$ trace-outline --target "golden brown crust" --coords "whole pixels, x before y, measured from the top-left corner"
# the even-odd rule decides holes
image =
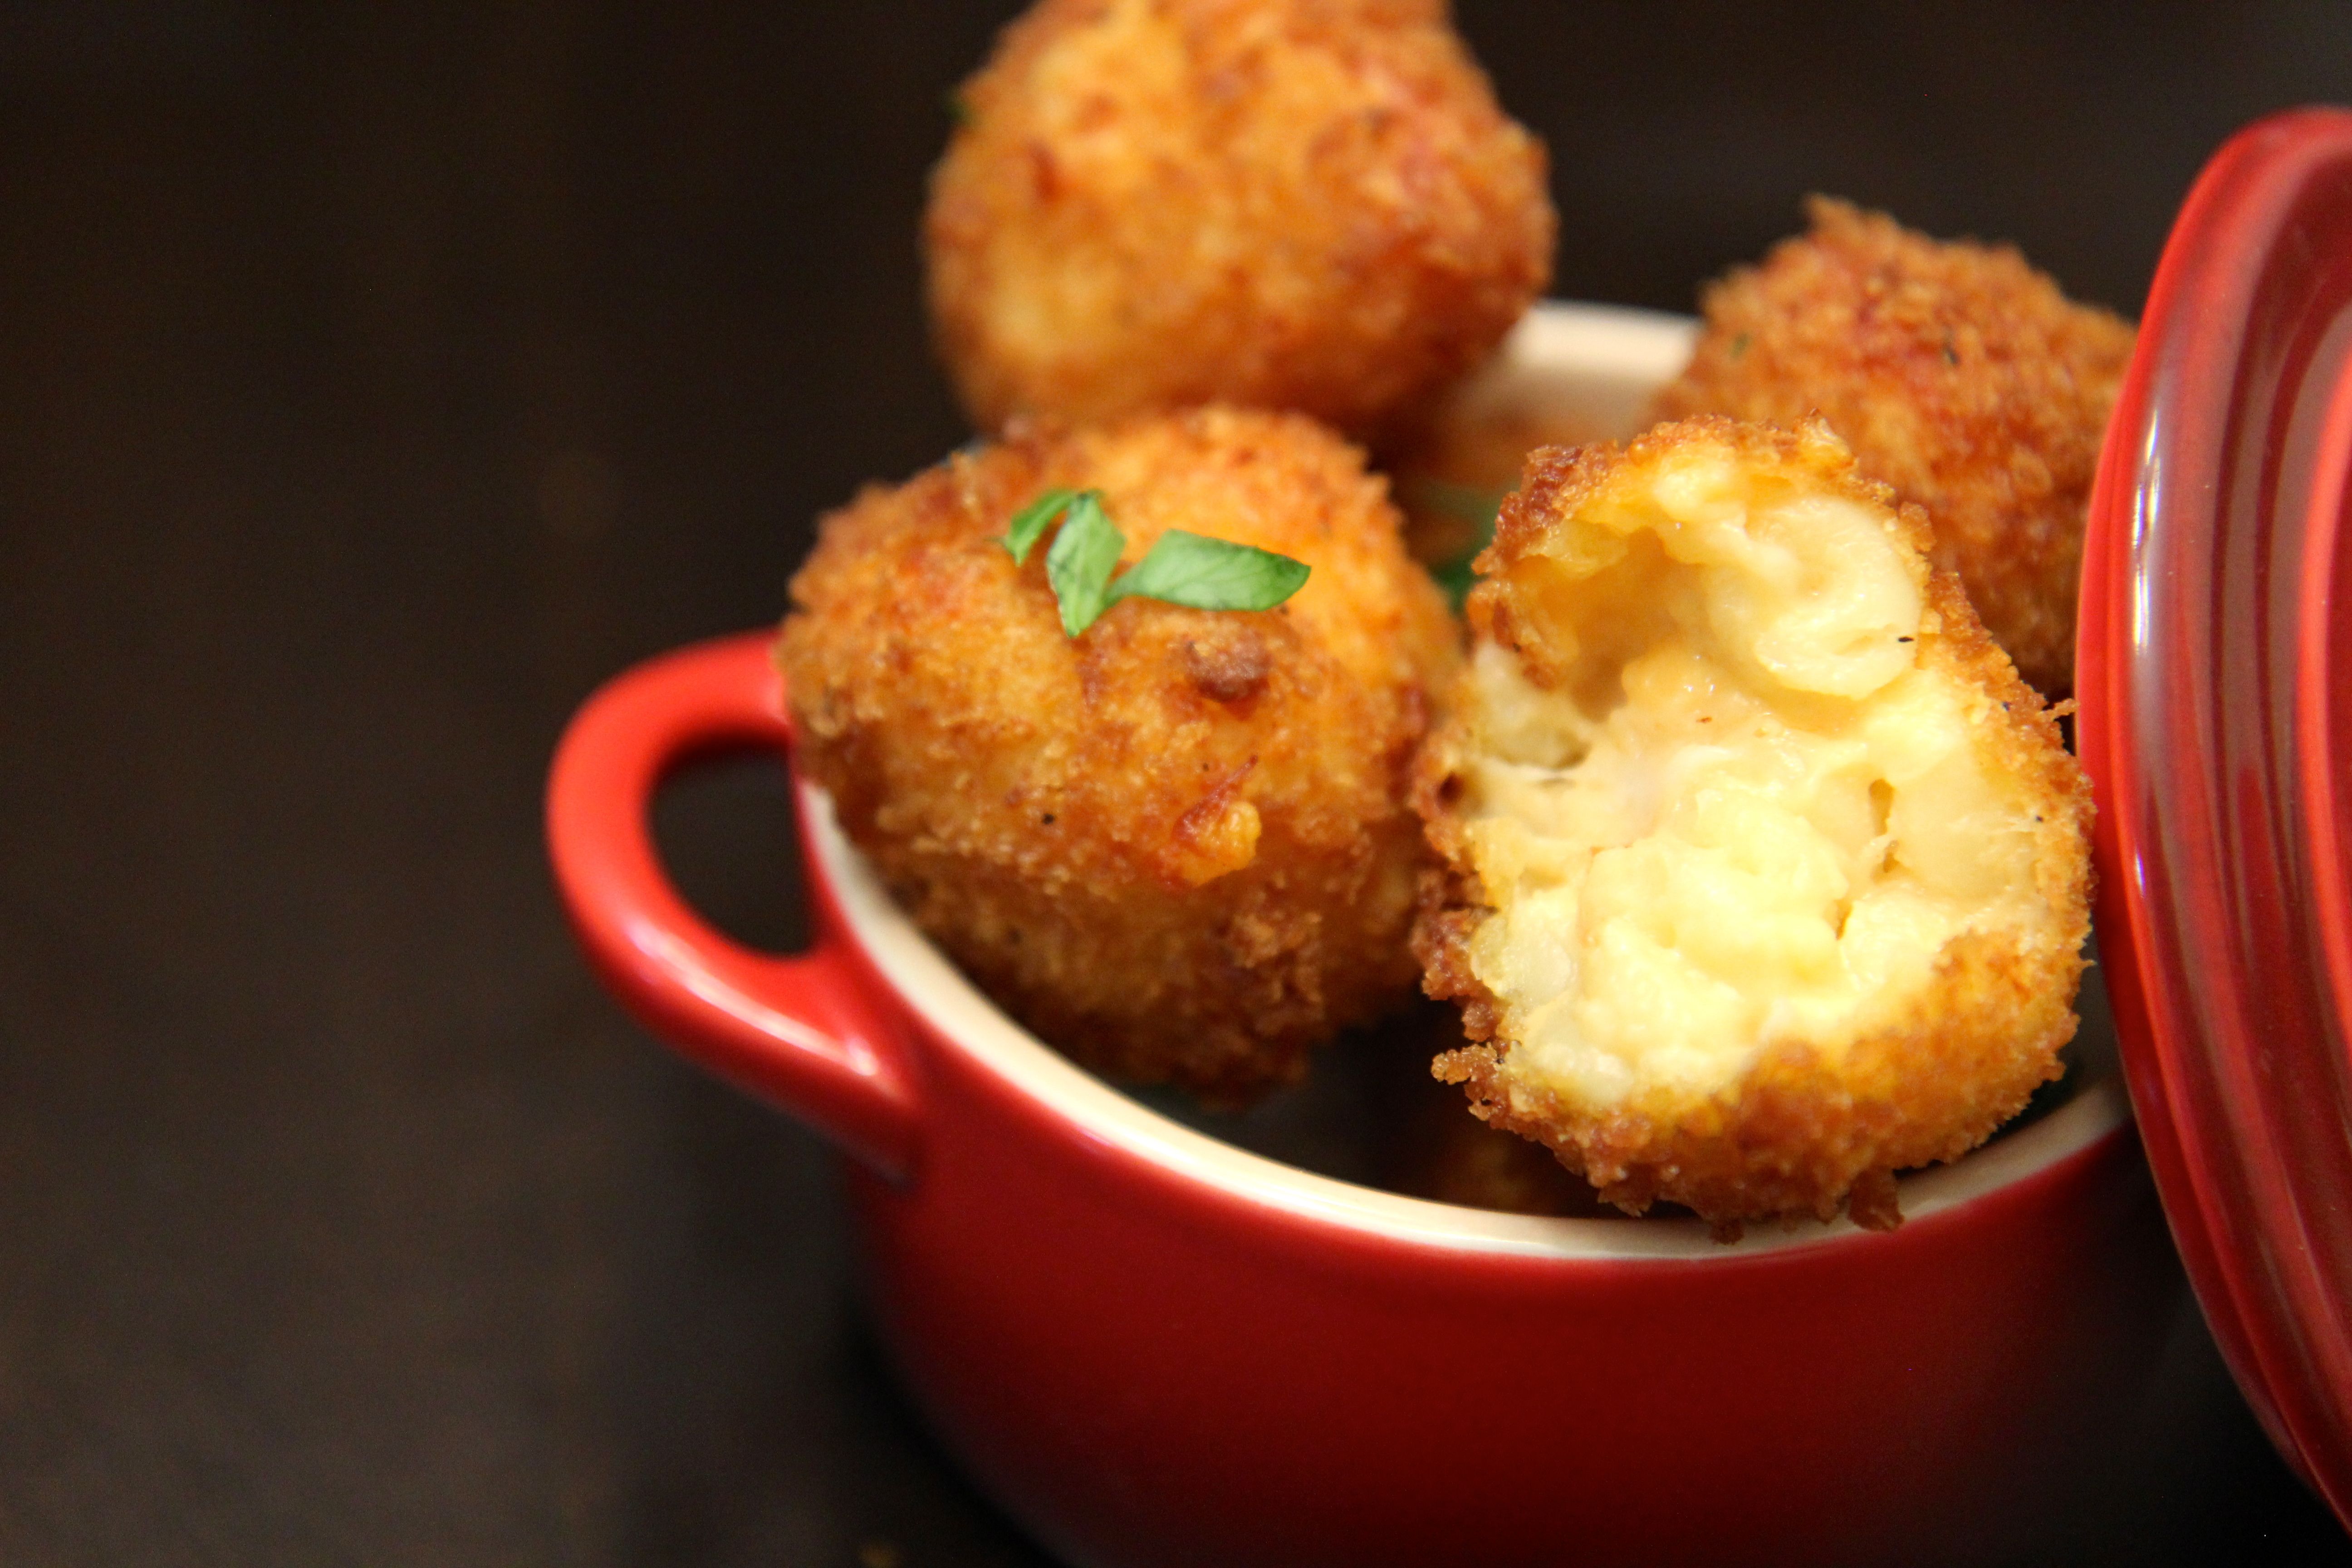
[[[1465,1085],[1480,1119],[1544,1144],[1611,1202],[1637,1214],[1662,1197],[1686,1205],[1732,1237],[1744,1220],[1801,1215],[1832,1218],[1844,1205],[1856,1223],[1883,1229],[1898,1223],[1893,1173],[1964,1154],[2019,1111],[2037,1086],[2060,1075],[2056,1054],[2076,1026],[2072,1007],[2088,929],[2090,789],[2047,708],[1976,619],[1956,577],[1921,557],[1927,607],[1916,646],[1918,664],[1972,689],[1978,760],[2018,798],[2033,801],[2033,862],[2048,922],[2024,940],[1999,933],[1964,933],[1937,958],[1933,984],[1869,1024],[1834,1053],[1795,1039],[1773,1043],[1741,1080],[1705,1100],[1658,1089],[1597,1114],[1506,1070],[1513,1042],[1500,1037],[1504,1007],[1473,972],[1469,943],[1496,904],[1473,866],[1459,803],[1462,768],[1479,744],[1477,701],[1466,670],[1416,764],[1413,801],[1445,866],[1423,875],[1414,941],[1429,994],[1462,1004],[1467,1045],[1436,1058],[1439,1078]],[[1824,491],[1887,506],[1890,492],[1856,476],[1820,425],[1790,432],[1705,417],[1658,428],[1627,445],[1543,449],[1528,456],[1523,488],[1507,500],[1469,607],[1475,637],[1516,649],[1524,671],[1540,686],[1558,671],[1538,617],[1520,605],[1514,567],[1541,551],[1551,525],[1676,447],[1702,440],[1816,482]],[[1903,506],[1897,527],[1923,552],[1931,531],[1918,507]]]
[[[1212,400],[1300,410],[1369,435],[1484,358],[1542,289],[1549,277],[1554,228],[1541,144],[1505,116],[1438,3],[1386,0],[1044,0],[1007,28],[992,60],[961,91],[961,122],[933,177],[924,231],[937,342],[969,410],[984,428],[1025,411],[1085,421]]]
[[[1409,992],[1413,972],[1403,943],[1423,847],[1402,790],[1434,687],[1452,673],[1456,635],[1429,579],[1402,554],[1396,513],[1358,452],[1306,418],[1209,409],[1067,434],[1024,428],[892,488],[874,487],[825,521],[779,640],[804,769],[832,793],[843,824],[916,918],[977,981],[1044,1037],[1089,1066],[1126,1079],[1175,1081],[1228,1100],[1297,1076],[1312,1046]],[[1204,612],[1138,599],[1120,602],[1075,642],[1063,633],[1039,546],[1019,569],[998,541],[1013,511],[1052,487],[1100,488],[1133,562],[1171,526],[1236,540],[1305,560],[1314,574],[1296,598],[1267,613]]]
[[[2105,424],[2135,339],[2132,326],[2106,311],[2073,303],[2011,247],[1936,242],[1880,216],[1818,196],[1809,205],[1811,232],[1778,246],[1760,266],[1738,269],[1705,292],[1705,328],[1689,367],[1654,403],[1656,419],[1708,412],[1789,426],[1817,412],[1851,445],[1862,471],[1925,507],[1935,521],[1937,564],[1957,572],[1982,621],[2034,687],[2061,696],[2072,687],[2075,601],[2087,498]]]
[[[1958,1158],[2018,1113],[2037,1087],[2059,1075],[2054,1053],[2076,1022],[2068,1003],[2079,967],[2035,960],[1989,940],[1965,936],[1943,955],[1934,984],[1907,1016],[1887,1022],[1845,1049],[1835,1063],[1801,1043],[1775,1044],[1733,1090],[1695,1108],[1685,1098],[1659,1096],[1596,1119],[1501,1072],[1508,1044],[1469,1046],[1436,1058],[1439,1078],[1466,1086],[1475,1112],[1488,1123],[1543,1143],[1612,1203],[1636,1215],[1662,1197],[1683,1203],[1724,1229],[1755,1219],[1809,1215],[1828,1221],[1858,1191],[1865,1201],[1848,1211],[1858,1225],[1887,1229],[1901,1222],[1890,1185],[1895,1173]]]

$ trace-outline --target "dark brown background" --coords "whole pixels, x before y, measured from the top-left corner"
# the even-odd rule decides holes
[[[658,648],[772,619],[815,513],[867,477],[904,475],[963,436],[925,350],[912,229],[948,88],[980,58],[1007,5],[412,5],[367,13],[208,0],[0,0],[0,1560],[12,1563],[1030,1563],[1041,1558],[928,1444],[858,1329],[825,1152],[812,1136],[674,1064],[594,990],[559,924],[538,845],[539,782],[563,716],[603,677]],[[2352,95],[2352,5],[2307,3],[2054,7],[1463,3],[1461,19],[1511,107],[1553,146],[1563,295],[1685,308],[1699,279],[1785,232],[1811,188],[1884,205],[1927,229],[2016,239],[2078,294],[2135,311],[2174,206],[2205,152],[2259,110]],[[681,877],[726,924],[774,944],[798,931],[780,787],[739,773],[683,789],[663,814]],[[2169,1543],[2176,1561],[2346,1562],[2352,1552],[2238,1417],[2217,1426],[2198,1527]]]

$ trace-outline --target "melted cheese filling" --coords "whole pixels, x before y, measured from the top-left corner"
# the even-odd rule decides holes
[[[1773,1040],[1796,1037],[1834,1053],[1886,1006],[1928,983],[1937,953],[1961,931],[2026,918],[2032,892],[2031,826],[2001,799],[1976,757],[1970,718],[1983,697],[1916,666],[1924,605],[1885,517],[1844,499],[1757,494],[1732,463],[1689,458],[1671,466],[1637,502],[1590,508],[1559,531],[1551,554],[1514,565],[1514,584],[1558,679],[1538,688],[1507,649],[1482,646],[1474,667],[1485,753],[1462,770],[1473,861],[1496,909],[1472,938],[1472,970],[1503,1005],[1510,1071],[1577,1102],[1603,1108],[1653,1086],[1706,1094],[1734,1081]]]

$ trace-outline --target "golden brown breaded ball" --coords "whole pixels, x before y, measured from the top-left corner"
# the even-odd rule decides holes
[[[1127,1079],[1175,1082],[1228,1103],[1299,1076],[1310,1047],[1409,994],[1417,971],[1406,942],[1424,847],[1404,792],[1432,696],[1458,665],[1457,634],[1430,579],[1403,554],[1398,515],[1357,449],[1306,417],[1212,408],[1061,434],[1020,428],[892,488],[873,488],[824,522],[818,545],[796,578],[779,647],[804,769],[831,792],[844,826],[917,920],[978,983],[1045,1038],[1087,1066]],[[1267,612],[1202,611],[1137,598],[1120,601],[1075,641],[1064,633],[1040,543],[1017,568],[1001,540],[1014,511],[1055,488],[1099,489],[1131,563],[1171,527],[1260,547],[1306,562],[1312,574],[1292,599]]]
[[[1438,0],[1045,0],[1007,28],[992,60],[961,89],[958,127],[933,179],[924,232],[936,338],[969,412],[984,429],[1024,412],[1080,422],[1211,401],[1298,410],[1368,436],[1486,356],[1548,281],[1554,232],[1541,143],[1501,112]]]
[[[1893,1173],[1967,1152],[2059,1074],[2087,931],[2089,791],[2046,709],[1983,632],[1953,576],[1929,565],[1927,519],[1857,476],[1844,446],[1818,420],[1789,431],[1707,418],[1661,426],[1627,446],[1538,450],[1504,510],[1470,603],[1474,653],[1421,763],[1415,799],[1450,869],[1432,879],[1416,934],[1433,994],[1461,1000],[1471,1046],[1438,1058],[1440,1076],[1466,1084],[1480,1117],[1544,1143],[1622,1208],[1674,1199],[1727,1230],[1757,1218],[1849,1212],[1865,1226],[1897,1224]]]
[[[1759,267],[1737,270],[1705,292],[1705,329],[1690,367],[1657,398],[1655,418],[1712,413],[1787,426],[1817,412],[1851,445],[1862,472],[1926,509],[1935,523],[1937,563],[1958,573],[1981,621],[2031,683],[2052,696],[2071,691],[2077,589],[2087,498],[2106,423],[2135,340],[2134,328],[2107,311],[2070,302],[2011,247],[1937,242],[1841,202],[1816,197],[1809,205],[1812,231],[1778,246]]]

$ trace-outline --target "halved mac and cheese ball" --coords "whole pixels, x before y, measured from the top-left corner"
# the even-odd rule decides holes
[[[1729,1231],[1748,1219],[1849,1212],[1865,1226],[1897,1224],[1893,1175],[1974,1148],[2060,1070],[2088,927],[2087,786],[2043,704],[1985,634],[1951,574],[1929,567],[1927,519],[1855,475],[1848,450],[1817,420],[1788,432],[1707,417],[1660,427],[1625,447],[1539,449],[1504,510],[1469,605],[1476,648],[1420,763],[1415,802],[1450,869],[1427,889],[1415,937],[1432,994],[1461,1000],[1471,1045],[1438,1058],[1439,1076],[1465,1084],[1480,1117],[1541,1142],[1625,1210],[1675,1200]]]

